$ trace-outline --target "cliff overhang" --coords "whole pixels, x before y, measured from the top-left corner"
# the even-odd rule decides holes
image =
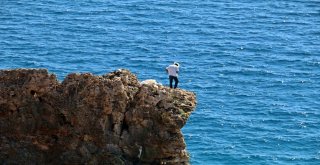
[[[181,129],[186,123],[196,104],[195,94],[181,89],[172,89],[156,84],[141,84],[135,75],[127,70],[118,70],[102,76],[96,76],[89,73],[78,74],[74,73],[68,75],[63,81],[59,82],[54,74],[50,74],[46,69],[17,69],[13,70],[0,70],[0,164],[166,164],[188,164],[189,158]]]

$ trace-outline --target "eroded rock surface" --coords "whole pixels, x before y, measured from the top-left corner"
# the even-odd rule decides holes
[[[186,148],[183,136],[180,129],[184,126],[195,106],[196,102],[194,93],[178,89],[174,90],[155,84],[147,84],[141,85],[135,76],[127,70],[120,70],[101,76],[95,76],[91,74],[69,74],[61,83],[57,81],[56,76],[48,73],[46,69],[19,69],[15,70],[0,70],[0,164],[124,164],[188,164],[189,157]]]

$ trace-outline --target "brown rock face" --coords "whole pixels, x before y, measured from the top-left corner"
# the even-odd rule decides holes
[[[44,69],[19,69],[15,70],[0,70],[0,164],[124,164],[188,164],[189,157],[187,153],[183,136],[180,130],[185,124],[196,104],[194,93],[178,89],[174,90],[158,85],[151,84],[147,85],[141,85],[135,76],[127,70],[120,70],[101,76],[95,76],[91,74],[69,74],[62,83],[58,82],[55,75],[49,73]]]

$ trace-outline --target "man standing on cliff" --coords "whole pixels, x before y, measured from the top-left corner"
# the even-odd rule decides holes
[[[166,69],[166,70],[169,75],[170,88],[172,88],[173,79],[175,82],[174,88],[177,88],[179,80],[178,82],[179,63],[175,62],[173,63],[175,64],[169,65]]]

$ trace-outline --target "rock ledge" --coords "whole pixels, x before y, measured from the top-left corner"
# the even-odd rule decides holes
[[[174,90],[157,84],[140,84],[136,76],[126,70],[120,70],[101,76],[95,76],[89,73],[81,74],[70,73],[60,84],[54,74],[49,74],[46,69],[18,69],[14,70],[0,70],[0,164],[124,164],[188,164],[189,158],[181,129],[185,125],[188,118],[195,107],[196,101],[194,93],[178,89]]]

